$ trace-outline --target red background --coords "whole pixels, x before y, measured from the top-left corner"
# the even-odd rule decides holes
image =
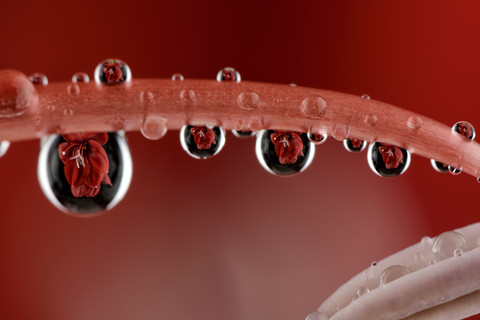
[[[148,319],[272,319],[283,320],[302,319],[317,307],[334,289],[371,263],[420,240],[423,235],[433,235],[478,221],[477,199],[480,186],[471,176],[438,174],[430,167],[429,160],[414,156],[408,173],[394,179],[380,179],[369,170],[365,154],[348,154],[338,142],[331,140],[318,148],[315,161],[304,174],[290,178],[271,177],[258,164],[254,154],[254,140],[238,140],[229,133],[224,151],[211,161],[192,160],[181,149],[177,132],[170,132],[160,141],[148,141],[138,133],[128,134],[134,162],[134,175],[130,191],[119,205],[106,215],[93,219],[78,219],[58,212],[44,197],[35,178],[39,141],[16,142],[0,161],[0,319]],[[480,65],[479,1],[260,1],[124,1],[106,2],[88,1],[2,1],[0,5],[0,69],[17,69],[25,73],[44,72],[52,82],[68,80],[75,71],[92,73],[97,62],[108,57],[122,58],[130,65],[134,77],[167,77],[178,71],[188,78],[213,78],[223,66],[235,66],[245,80],[281,83],[290,83],[356,94],[368,93],[373,98],[412,110],[448,124],[465,119],[480,127],[478,90]]]

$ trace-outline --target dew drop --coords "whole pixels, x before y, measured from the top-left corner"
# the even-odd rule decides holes
[[[189,103],[194,102],[196,99],[196,95],[194,91],[190,89],[185,89],[180,92],[180,97],[182,101]]]
[[[306,316],[305,320],[328,320],[328,318],[325,314],[321,313],[322,312],[315,311]]]
[[[315,145],[319,145],[324,143],[327,139],[328,135],[324,133],[314,133],[310,132],[309,131],[308,136],[309,141]]]
[[[144,120],[140,129],[141,132],[145,138],[152,140],[158,140],[165,136],[167,132],[167,120],[162,117],[154,115],[147,115]]]
[[[350,132],[350,128],[345,124],[335,124],[332,130],[332,137],[338,141],[342,141],[348,138]]]
[[[327,104],[325,100],[321,97],[318,95],[310,95],[305,98],[302,102],[300,106],[300,108],[302,112],[306,117],[314,119],[319,119],[323,117],[326,113]]]
[[[197,126],[187,125],[182,127],[180,134],[180,141],[183,148],[191,157],[198,159],[206,159],[216,155],[221,151],[225,143],[225,131],[219,126],[211,128],[206,126]]]
[[[470,140],[474,140],[476,134],[473,126],[469,123],[465,121],[459,121],[461,122],[457,122],[452,128],[452,131],[457,133],[463,136],[467,139]]]
[[[360,97],[367,100],[368,100],[372,99],[371,98],[368,94],[364,94]]]
[[[457,165],[449,165],[448,168],[449,173],[455,176],[458,175],[462,172],[462,167],[458,167]]]
[[[141,91],[140,96],[140,102],[145,105],[150,105],[153,103],[154,99],[154,94],[149,91]]]
[[[403,174],[408,168],[410,164],[410,153],[404,149],[396,146],[377,142],[375,142],[370,144],[367,157],[369,165],[374,173],[382,177],[394,177]]]
[[[229,67],[225,67],[225,68],[221,70],[217,73],[216,80],[219,82],[225,82],[223,81],[230,82],[241,82],[241,77],[240,73],[233,68]]]
[[[256,155],[259,162],[266,171],[272,174],[282,176],[290,176],[302,172],[307,169],[313,160],[315,151],[314,146],[309,140],[306,133],[287,132],[270,130],[263,130],[257,134],[256,143]]]
[[[0,158],[4,156],[8,150],[10,145],[10,142],[8,141],[0,141]]]
[[[429,265],[431,266],[437,263],[438,262],[434,259],[433,259],[429,261]]]
[[[47,86],[48,84],[48,79],[46,75],[42,73],[34,73],[29,76],[29,80],[35,85],[40,85]]]
[[[380,278],[380,284],[381,286],[385,286],[386,284],[398,279],[411,272],[406,267],[399,265],[395,265],[387,268],[381,273]]]
[[[110,58],[112,59],[107,59],[99,63],[96,67],[94,73],[94,78],[96,83],[107,85],[116,85],[130,82],[132,78],[132,74],[130,69],[128,65],[124,61],[117,59]]]
[[[465,244],[465,239],[460,233],[453,231],[448,231],[443,233],[436,237],[433,244],[432,250],[435,255],[436,260],[438,261],[446,259],[452,257],[457,249],[462,249]]]
[[[108,134],[108,141],[102,146],[107,156],[109,165],[108,176],[112,185],[102,184],[99,186],[100,190],[96,196],[90,197],[75,197],[72,193],[72,188],[68,182],[65,175],[65,166],[59,156],[59,145],[67,141],[60,135],[52,135],[42,139],[37,171],[40,185],[43,192],[49,201],[57,208],[72,215],[84,217],[93,216],[104,210],[109,210],[118,204],[126,193],[129,187],[132,175],[132,161],[130,152],[127,141],[123,134],[115,132]],[[76,161],[75,158],[70,161]]]
[[[174,73],[171,78],[174,81],[184,81],[184,76],[182,74],[178,73]]]
[[[245,110],[253,110],[257,108],[259,104],[259,97],[258,95],[255,91],[249,90],[240,93],[237,98],[237,105],[241,108]]]
[[[67,117],[72,117],[74,115],[74,111],[72,107],[70,106],[66,107],[63,111],[63,114]]]
[[[367,114],[364,119],[364,123],[368,126],[375,126],[377,122],[377,116],[373,114]]]
[[[0,118],[10,118],[19,116],[29,109],[32,109],[36,107],[38,103],[38,96],[33,84],[31,82],[23,73],[11,70],[0,71]]]
[[[294,83],[290,83],[289,86],[291,87],[295,87],[298,85]]]
[[[421,243],[425,245],[429,245],[432,241],[432,239],[430,237],[426,236],[424,236],[423,238],[422,236]]]
[[[360,287],[359,287],[357,291],[357,295],[360,297],[368,293],[369,293],[370,290],[366,287],[362,286]]]
[[[476,180],[479,184],[480,182],[480,177],[477,177]]]
[[[370,267],[372,267],[372,268],[377,266],[377,261],[372,261]]]
[[[90,79],[88,75],[89,74],[87,74],[83,72],[76,72],[72,77],[72,82],[75,83],[89,83]]]
[[[241,138],[247,138],[252,137],[256,135],[256,132],[251,131],[239,130],[232,130],[232,132],[236,137]]]
[[[79,95],[80,93],[80,87],[76,84],[70,84],[72,85],[68,85],[67,90],[68,94],[75,95]]]
[[[255,132],[261,131],[264,127],[264,123],[262,118],[258,117],[251,118],[248,124],[248,128],[252,131],[256,131]]]
[[[345,149],[350,152],[359,152],[363,151],[366,147],[367,146],[367,142],[363,140],[355,139],[345,139],[343,142]]]
[[[416,116],[411,116],[407,121],[407,127],[411,129],[412,130],[417,130],[422,126],[423,122],[423,121],[420,117]]]
[[[454,256],[461,256],[463,254],[463,250],[461,249],[455,249],[454,252]]]
[[[438,172],[442,173],[447,172],[449,171],[448,166],[444,164],[441,162],[437,161],[433,159],[430,160],[430,161],[433,168]]]

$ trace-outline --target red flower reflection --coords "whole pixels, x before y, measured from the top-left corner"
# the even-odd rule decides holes
[[[124,80],[123,75],[123,73],[121,69],[123,65],[120,63],[113,60],[110,62],[108,62],[104,64],[103,71],[107,80],[108,83],[115,82],[119,82]]]
[[[299,134],[294,132],[288,132],[276,131],[270,135],[271,142],[275,145],[275,152],[277,155],[281,164],[292,164],[296,163],[298,156],[304,156],[302,151],[303,147],[303,142]]]
[[[193,127],[189,130],[193,136],[194,140],[197,145],[197,149],[202,150],[206,150],[211,148],[211,143],[216,144],[215,139],[215,132],[211,129],[207,127],[203,126],[201,127]]]
[[[363,144],[363,140],[360,140],[352,138],[350,141],[351,143],[353,148],[355,149],[359,149],[361,148]]]
[[[457,132],[468,139],[471,139],[472,135],[473,137],[471,126],[465,123],[459,123],[457,127]]]
[[[101,183],[112,185],[109,176],[108,178],[109,164],[107,154],[102,146],[108,141],[108,133],[77,133],[75,134],[66,134],[62,136],[67,142],[61,143],[58,148],[60,158],[64,165],[65,177],[70,185],[73,196],[78,197],[95,197],[99,192]]]
[[[382,159],[385,164],[386,169],[396,169],[401,164],[399,163],[403,163],[403,154],[400,148],[396,146],[385,144],[382,143],[380,147],[379,146],[379,151],[382,156]]]

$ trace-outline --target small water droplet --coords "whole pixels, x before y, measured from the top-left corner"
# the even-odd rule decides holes
[[[10,142],[8,141],[0,141],[0,158],[4,156],[8,150],[10,145]]]
[[[264,123],[262,118],[258,117],[255,117],[251,118],[248,124],[248,128],[252,131],[253,131],[257,132],[262,130],[264,127]]]
[[[338,141],[342,141],[348,138],[350,133],[350,128],[345,124],[335,124],[332,130],[332,137]]]
[[[167,120],[162,117],[154,115],[147,115],[144,120],[140,129],[141,132],[145,138],[152,140],[158,140],[165,136],[167,132]]]
[[[440,162],[433,159],[430,160],[432,166],[436,171],[441,173],[448,172],[448,166]]]
[[[225,143],[225,132],[222,128],[217,126],[212,128],[205,126],[197,126],[187,125],[182,127],[180,134],[180,141],[183,148],[191,157],[198,159],[206,159],[216,155],[221,151]]]
[[[380,278],[380,284],[381,286],[385,286],[386,284],[398,279],[399,278],[404,276],[410,272],[406,267],[399,265],[395,265],[387,268],[381,273]]]
[[[433,245],[432,250],[435,255],[436,260],[439,261],[452,257],[454,254],[455,250],[464,248],[465,243],[465,239],[460,233],[453,231],[448,231],[441,234],[435,238]]]
[[[132,74],[130,69],[128,65],[123,61],[118,59],[111,58],[103,61],[98,64],[95,69],[94,74],[94,78],[96,83],[107,85],[116,85],[130,82],[132,78]]]
[[[455,176],[460,174],[462,171],[462,167],[460,167],[455,164],[451,165],[449,165],[448,168],[449,173]]]
[[[12,70],[5,70],[0,72],[0,118],[10,118],[22,115],[26,110],[35,108],[38,103],[38,96],[33,84],[23,73]]]
[[[71,84],[73,85],[68,85],[67,90],[68,94],[77,95],[81,94],[80,93],[80,87],[76,84]]]
[[[368,94],[364,94],[360,97],[367,100],[368,100],[372,99],[371,98]]]
[[[423,245],[427,245],[431,244],[432,240],[430,237],[426,236],[424,236],[423,238],[422,236],[421,242]]]
[[[174,81],[184,81],[184,76],[182,74],[178,73],[174,73],[171,78]]]
[[[360,297],[368,293],[369,293],[370,290],[366,287],[362,286],[360,287],[359,287],[357,291],[357,295]]]
[[[465,121],[461,121],[457,123],[452,127],[452,131],[461,135],[467,139],[470,140],[474,140],[476,134],[473,126],[469,123]]]
[[[367,114],[364,119],[364,123],[368,126],[375,126],[377,122],[377,116],[373,114]]]
[[[63,114],[68,117],[72,117],[74,115],[74,111],[72,107],[69,106],[67,107],[63,110]]]
[[[476,180],[479,184],[480,182],[480,177],[477,177]]]
[[[291,87],[295,87],[298,85],[294,83],[290,83],[289,86]]]
[[[412,130],[417,130],[422,126],[423,122],[423,121],[420,117],[416,116],[411,116],[407,121],[407,127],[411,129]]]
[[[377,142],[375,142],[370,144],[367,157],[370,168],[376,174],[382,177],[394,177],[403,174],[408,168],[410,164],[410,153],[404,149],[396,146]]]
[[[259,97],[258,95],[255,91],[249,90],[242,92],[238,95],[237,100],[237,105],[241,108],[247,110],[253,110],[257,108],[259,104]]]
[[[306,133],[301,133],[267,130],[263,130],[257,134],[256,143],[256,155],[258,160],[264,169],[271,174],[283,176],[293,175],[302,172],[307,169],[313,160],[315,150],[312,143],[309,140]]]
[[[41,149],[38,162],[38,177],[41,188],[47,198],[54,206],[63,211],[78,216],[92,216],[103,210],[108,210],[114,207],[125,195],[129,187],[132,175],[132,163],[130,151],[128,145],[124,136],[119,133],[109,133],[107,142],[102,147],[105,152],[108,159],[108,177],[112,185],[102,184],[94,190],[100,189],[97,195],[91,197],[85,196],[79,197],[75,197],[72,192],[72,187],[68,182],[65,173],[65,166],[59,156],[59,146],[67,141],[60,135],[52,135],[42,139]],[[93,192],[92,187],[88,185],[85,179],[78,179],[83,181],[81,186]],[[66,166],[72,166],[74,171],[77,158],[66,161],[73,161]],[[89,153],[85,152],[84,157]]]
[[[377,261],[372,261],[370,267],[372,267],[372,268],[377,266]]]
[[[188,103],[194,102],[196,99],[196,95],[194,91],[190,89],[185,89],[181,91],[180,96],[181,100]]]
[[[324,133],[316,133],[310,132],[309,131],[308,136],[309,141],[315,145],[319,145],[324,143],[327,139],[328,135]]]
[[[72,77],[72,82],[75,83],[89,83],[90,78],[89,78],[88,74],[87,74],[83,72],[76,72]]]
[[[311,313],[304,319],[307,320],[328,320],[328,317],[324,314],[320,312],[316,311]]]
[[[241,78],[240,73],[233,68],[229,67],[225,67],[225,68],[221,70],[217,73],[216,79],[219,83],[224,81],[229,82],[240,82]]]
[[[40,85],[47,86],[48,84],[48,79],[46,75],[42,73],[34,73],[29,76],[30,81],[35,85]]]
[[[247,138],[252,137],[256,135],[256,132],[251,131],[237,130],[232,130],[232,132],[236,137],[241,138]]]
[[[148,91],[141,91],[140,94],[140,102],[145,105],[150,105],[152,104],[154,100],[154,96],[152,92]]]
[[[343,142],[345,149],[350,152],[359,152],[363,151],[366,147],[368,143],[366,141],[352,138],[353,139],[345,139]]]
[[[463,250],[461,249],[455,249],[454,252],[454,256],[461,256],[463,254]]]
[[[323,117],[326,113],[327,105],[326,101],[321,97],[318,95],[308,95],[302,102],[300,106],[300,108],[302,112],[306,117],[314,119],[319,119]]]

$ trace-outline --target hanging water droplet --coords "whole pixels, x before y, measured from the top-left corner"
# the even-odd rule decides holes
[[[335,124],[332,130],[332,137],[338,141],[342,141],[348,138],[348,137],[350,133],[350,128],[345,124]]]
[[[457,249],[462,249],[465,244],[465,239],[460,233],[453,231],[448,231],[439,235],[435,240],[433,245],[432,250],[435,255],[436,260],[439,261],[452,257]]]
[[[75,83],[89,83],[90,78],[89,78],[88,74],[87,74],[83,72],[76,72],[72,77],[72,82]]]
[[[225,81],[240,82],[241,78],[240,73],[233,68],[229,67],[225,67],[225,68],[221,70],[217,73],[216,80],[219,82]]]
[[[368,94],[364,94],[360,97],[367,100],[368,100],[372,99],[371,98]]]
[[[184,77],[183,75],[179,73],[176,73],[172,75],[171,79],[174,81],[184,81]]]
[[[404,276],[410,272],[406,267],[399,265],[395,265],[387,268],[381,273],[380,278],[380,284],[381,286],[385,286],[386,284],[391,282],[399,278]]]
[[[10,145],[10,142],[8,141],[0,141],[0,158],[4,156],[8,150]]]
[[[448,166],[440,162],[433,159],[430,160],[432,166],[436,171],[441,173],[448,172]]]
[[[367,146],[367,142],[363,140],[355,139],[345,139],[343,142],[345,149],[350,152],[359,152],[363,151],[366,147]]]
[[[162,117],[154,115],[147,115],[144,120],[140,129],[141,132],[145,138],[152,140],[158,140],[165,136],[167,132],[167,120]]]
[[[364,119],[364,123],[368,126],[375,126],[377,122],[377,116],[373,114],[367,114]]]
[[[34,73],[29,76],[30,81],[35,85],[40,85],[47,86],[48,84],[48,79],[46,75],[42,73]]]
[[[38,103],[38,96],[33,84],[23,73],[12,70],[0,71],[0,118],[10,118],[22,115],[26,111],[29,109],[34,109]]]
[[[396,146],[378,142],[375,142],[370,144],[367,157],[369,165],[373,172],[382,177],[394,177],[403,174],[408,168],[410,164],[410,153],[404,149]]]
[[[449,173],[455,176],[458,175],[462,172],[462,167],[458,167],[457,165],[449,165],[448,168]]]
[[[259,98],[258,94],[254,91],[250,90],[246,90],[248,91],[241,92],[237,98],[237,105],[241,108],[247,110],[253,110],[257,108],[259,104]]]
[[[216,155],[221,151],[225,143],[225,131],[219,126],[211,128],[206,126],[197,126],[187,125],[182,127],[180,134],[180,141],[183,148],[191,157],[198,159],[206,159]]]
[[[270,173],[283,176],[293,175],[306,170],[313,160],[315,151],[314,146],[309,140],[306,133],[287,132],[270,130],[263,130],[257,134],[256,143],[256,155],[258,160],[264,169]]]
[[[315,311],[306,316],[305,320],[328,320],[328,318],[325,314],[321,313],[322,312]]]
[[[124,61],[117,59],[107,59],[98,64],[95,69],[94,74],[94,78],[96,83],[108,85],[116,85],[124,83],[130,82],[132,78],[132,74],[130,69],[128,65]]]
[[[407,127],[412,130],[417,130],[422,126],[423,122],[423,121],[420,117],[416,116],[411,116],[407,121]]]
[[[308,136],[309,141],[315,145],[319,145],[324,143],[327,139],[328,135],[324,133],[314,133],[310,132],[309,131]]]
[[[368,293],[369,293],[370,290],[366,287],[362,286],[358,288],[357,293],[358,297],[360,297]]]
[[[132,161],[130,152],[125,136],[118,132],[108,133],[108,141],[103,145],[99,142],[87,139],[85,144],[79,144],[68,150],[64,146],[71,146],[75,144],[67,141],[60,135],[52,135],[42,139],[41,148],[38,163],[38,177],[41,188],[47,198],[54,206],[63,211],[78,216],[91,216],[103,210],[109,210],[121,201],[129,187],[132,175]],[[108,159],[108,175],[105,175],[101,169],[105,169],[100,165],[106,165],[100,149],[103,149]],[[94,171],[102,180],[98,186],[92,186],[92,180],[99,181],[92,175]],[[77,186],[71,186],[67,180],[67,175],[76,182]],[[101,155],[98,159],[91,161],[90,157],[95,157]],[[85,132],[82,137],[93,136]],[[60,156],[64,157],[66,164],[62,162]],[[83,168],[89,168],[89,174]],[[65,142],[68,145],[60,145]]]
[[[474,129],[472,125],[469,123],[465,121],[461,121],[457,123],[452,127],[452,131],[457,133],[463,136],[467,139],[470,140],[474,140],[476,134]]]
[[[302,102],[300,106],[300,109],[305,116],[309,118],[315,119],[319,119],[323,117],[326,113],[327,105],[326,101],[321,97],[318,95],[310,95],[305,98]]]
[[[477,177],[476,179],[479,184],[480,182],[480,177]]]
[[[256,135],[256,132],[251,131],[237,130],[232,130],[232,132],[236,137],[241,138],[247,138],[252,137]]]

